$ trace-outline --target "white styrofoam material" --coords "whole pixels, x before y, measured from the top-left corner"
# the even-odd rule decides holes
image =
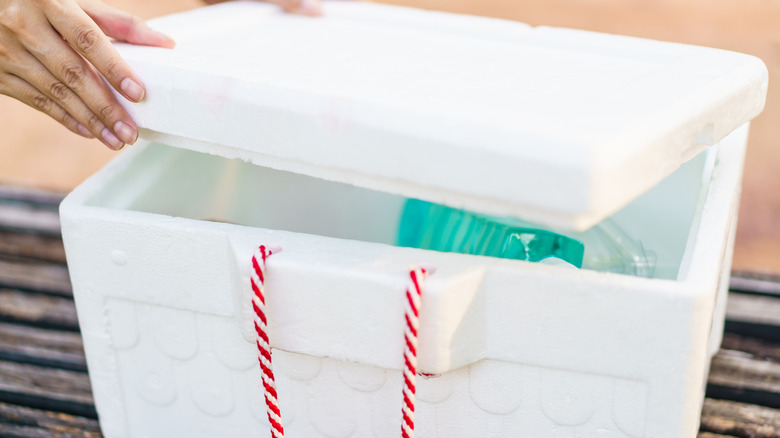
[[[767,84],[767,69],[758,58],[726,51],[549,27],[532,28],[521,23],[354,2],[326,2],[324,18],[312,19],[284,13],[272,5],[255,2],[232,2],[155,20],[152,25],[177,39],[175,51],[118,44],[119,51],[147,84],[147,101],[127,107],[147,140],[251,161],[256,164],[489,213],[514,216],[555,226],[584,230],[615,212],[658,183],[686,161],[757,115],[763,108]]]
[[[709,361],[720,340],[725,294],[747,133],[745,125],[620,213],[659,255],[681,239],[668,239],[667,234],[689,236],[679,254],[670,250],[665,262],[672,278],[643,278],[493,258],[445,253],[392,246],[402,197],[155,144],[133,147],[69,195],[60,207],[63,233],[96,404],[105,437],[255,437],[268,433],[252,334],[249,283],[251,251],[259,244],[280,244],[284,251],[269,258],[267,279],[269,329],[286,433],[290,437],[396,436],[400,435],[404,289],[408,265],[425,262],[436,266],[422,297],[419,367],[428,377],[418,378],[417,437],[527,436],[536,438],[593,437],[695,438]],[[693,201],[681,206],[667,200],[690,193]]]

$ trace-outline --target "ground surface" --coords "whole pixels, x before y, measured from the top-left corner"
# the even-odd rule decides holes
[[[58,194],[23,191],[0,186],[0,438],[101,437],[94,405],[61,237],[57,207],[61,198]],[[700,438],[780,438],[780,277],[760,277],[738,274],[732,279],[725,336],[722,350],[713,359],[702,413]]]

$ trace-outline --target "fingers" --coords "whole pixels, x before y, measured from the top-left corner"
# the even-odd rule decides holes
[[[112,91],[112,87],[130,101],[138,102],[144,99],[145,89],[141,81],[119,55],[111,43],[109,36],[129,43],[173,47],[173,40],[149,28],[137,18],[105,5],[99,0],[0,0],[0,92],[14,97],[46,113],[81,135],[98,137],[112,149],[119,149],[127,143],[135,143],[138,133],[137,127]]]
[[[88,2],[84,10],[88,15],[106,35],[120,41],[127,42],[132,44],[152,46],[166,48],[173,48],[176,42],[171,38],[164,34],[156,31],[147,26],[146,23],[137,17],[109,6],[101,2]]]
[[[267,2],[279,5],[284,10],[287,12],[310,16],[322,16],[322,5],[320,0],[266,0]]]
[[[137,129],[130,116],[117,100],[95,69],[53,33],[40,35],[37,42],[28,42],[28,49],[34,58],[18,64],[15,74],[21,77],[64,108],[95,136],[112,149],[121,149],[125,143],[132,144],[137,140]]]
[[[4,75],[0,81],[0,94],[4,94],[16,99],[48,115],[73,132],[86,138],[94,138],[88,129],[79,123],[64,109],[47,96],[19,77],[11,75]]]
[[[315,17],[322,15],[322,7],[321,0],[260,0],[266,2],[275,4],[281,7],[286,12]],[[210,5],[224,2],[227,0],[201,0],[205,3]]]
[[[93,65],[108,82],[114,88],[130,101],[139,102],[144,98],[145,90],[140,80],[121,57],[111,43],[109,39],[86,13],[71,0],[66,0],[61,3],[67,7],[52,6],[51,10],[46,10],[46,17],[57,32],[68,42],[71,47]],[[99,85],[92,80],[89,89]],[[45,61],[45,65],[49,66]]]

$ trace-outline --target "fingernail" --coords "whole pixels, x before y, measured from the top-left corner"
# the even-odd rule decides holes
[[[322,14],[322,9],[320,0],[301,0],[301,1],[295,11],[300,14],[312,16],[318,16]]]
[[[135,102],[140,102],[144,97],[145,92],[143,88],[136,82],[129,78],[124,78],[120,84],[120,88],[128,98]]]
[[[102,138],[104,143],[112,149],[116,150],[120,150],[125,144],[117,138],[108,128],[104,128],[101,133]]]
[[[95,138],[94,137],[90,131],[83,125],[79,123],[77,126],[77,128],[80,134],[85,137],[91,139]]]
[[[174,48],[176,44],[174,39],[167,35],[152,28],[147,25],[149,24],[144,23],[144,26],[156,36],[157,40],[153,45],[166,48],[170,48],[170,49]]]
[[[155,31],[161,40],[162,41],[161,46],[172,49],[175,47],[176,43],[174,39],[167,35],[160,32]]]
[[[114,131],[119,138],[125,143],[132,144],[136,141],[137,135],[137,131],[125,122],[119,121],[114,124]]]

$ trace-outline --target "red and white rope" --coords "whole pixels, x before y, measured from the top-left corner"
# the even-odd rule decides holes
[[[404,381],[402,415],[403,413],[402,432],[402,438],[414,438],[414,419],[417,367],[417,344],[419,325],[421,297],[424,283],[429,271],[424,268],[418,267],[410,270],[410,282],[406,290],[406,296],[405,317],[406,321],[404,359],[405,364],[403,372]]]
[[[267,332],[267,320],[265,312],[265,294],[266,260],[271,254],[281,251],[280,247],[271,249],[261,244],[252,256],[252,272],[250,278],[253,293],[252,304],[255,315],[254,320],[259,363],[261,370],[268,418],[271,425],[271,438],[284,438],[284,433],[272,365],[270,344]],[[432,268],[417,267],[410,270],[409,275],[410,281],[406,289],[405,312],[405,328],[403,405],[402,438],[414,438],[414,418],[416,389],[418,333],[423,284]]]
[[[253,291],[252,304],[255,315],[254,320],[255,330],[257,335],[256,340],[258,351],[258,357],[261,370],[268,418],[271,425],[271,432],[272,438],[283,438],[284,435],[274,376],[272,368],[271,349],[267,332],[267,320],[265,312],[265,292],[264,288],[267,256],[280,251],[279,247],[272,250],[261,244],[252,256],[251,286]]]

